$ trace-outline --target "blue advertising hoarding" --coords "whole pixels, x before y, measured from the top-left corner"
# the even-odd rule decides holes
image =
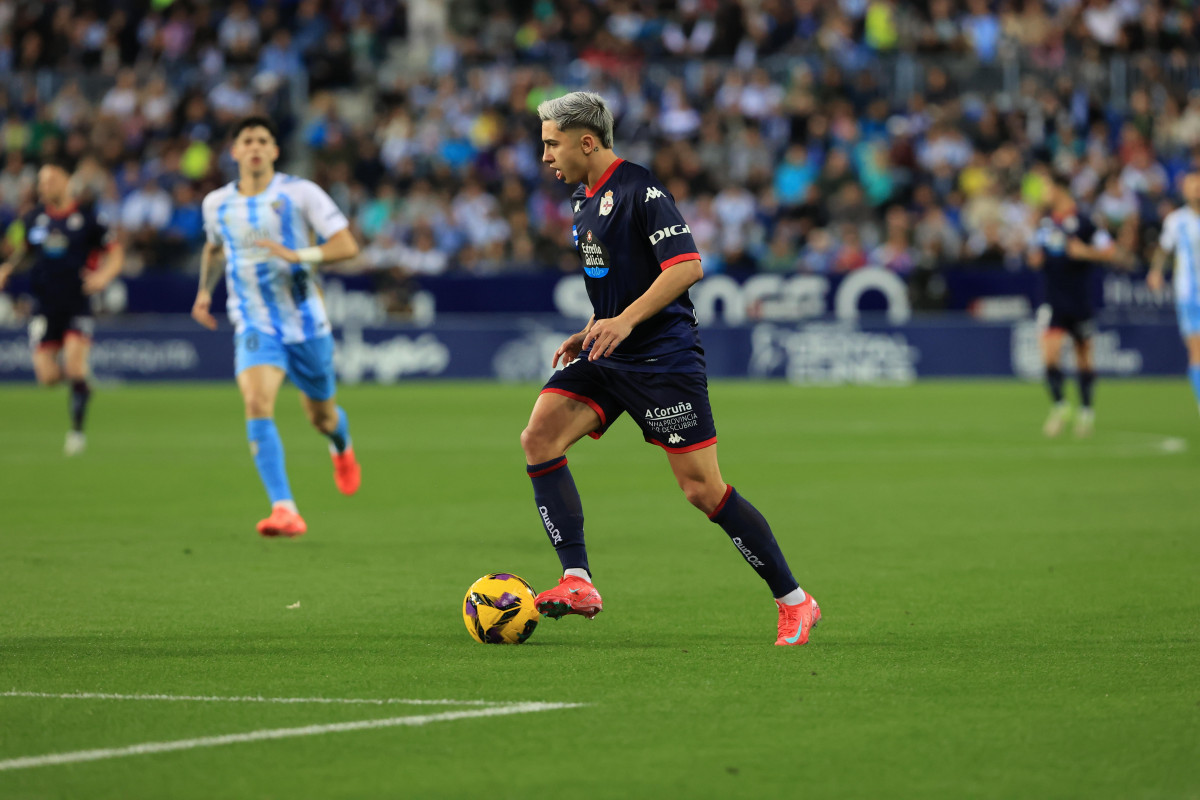
[[[1032,321],[985,323],[963,318],[939,317],[896,324],[883,318],[846,322],[759,323],[737,326],[709,325],[701,330],[711,377],[721,378],[775,378],[800,383],[904,383],[926,377],[1040,377],[1037,324]],[[341,381],[391,383],[417,378],[457,378],[537,382],[550,374],[551,357],[561,340],[581,327],[579,321],[559,316],[442,316],[431,326],[343,326],[335,331],[337,367]],[[186,318],[170,317],[153,324],[98,324],[92,362],[98,377],[122,380],[231,380],[234,356],[230,329],[210,333]],[[1103,325],[1094,341],[1096,366],[1102,374],[1123,376],[1183,374],[1187,358],[1176,327],[1169,323]],[[32,380],[28,340],[23,329],[0,329],[0,381]]]

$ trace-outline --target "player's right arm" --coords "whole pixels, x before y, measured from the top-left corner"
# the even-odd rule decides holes
[[[1177,227],[1175,223],[1176,216],[1172,213],[1166,217],[1157,247],[1152,257],[1150,267],[1146,279],[1148,287],[1155,292],[1161,291],[1165,284],[1165,274],[1170,254],[1175,248],[1177,244]]]
[[[218,326],[217,320],[211,312],[212,293],[220,279],[223,270],[214,264],[221,256],[221,245],[217,243],[206,242],[201,252],[201,261],[199,285],[197,294],[191,314],[194,319],[209,330],[216,330]]]
[[[28,224],[23,220],[19,220],[9,227],[9,232],[13,231],[15,225],[24,225],[24,231],[18,233],[18,237],[14,245],[14,251],[8,260],[0,266],[0,291],[3,290],[9,278],[13,273],[21,271],[31,266],[36,259],[37,254],[34,247],[29,246],[27,237]]]
[[[22,271],[32,265],[37,256],[31,248],[25,248],[13,254],[11,260],[0,265],[0,292],[4,289],[10,276],[14,273]]]
[[[218,261],[222,256],[222,242],[219,231],[218,210],[212,193],[203,200],[202,208],[206,240],[201,252],[200,274],[197,294],[191,314],[196,321],[210,330],[216,330],[219,325],[211,312],[212,293],[224,272]]]
[[[582,331],[571,336],[560,344],[553,357],[551,367],[557,367],[560,359],[564,367],[579,357],[588,333],[596,321],[594,313]]]

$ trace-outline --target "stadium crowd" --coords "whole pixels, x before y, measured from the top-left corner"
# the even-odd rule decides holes
[[[588,87],[607,96],[617,117],[617,153],[651,167],[674,194],[702,251],[706,270],[835,273],[876,263],[923,283],[946,263],[1020,269],[1049,170],[1068,174],[1077,197],[1130,248],[1144,250],[1177,193],[1177,179],[1200,151],[1200,76],[1196,61],[1200,8],[1161,0],[684,0],[473,0],[469,2],[277,0],[223,4],[186,0],[31,3],[0,0],[0,225],[6,226],[33,202],[34,169],[40,158],[61,154],[77,164],[76,187],[115,221],[132,250],[127,270],[191,269],[203,237],[199,200],[233,174],[224,137],[234,120],[258,110],[279,121],[284,154],[280,169],[313,176],[348,213],[365,248],[359,266],[421,274],[579,268],[571,242],[567,193],[541,165],[536,104],[565,90]]]

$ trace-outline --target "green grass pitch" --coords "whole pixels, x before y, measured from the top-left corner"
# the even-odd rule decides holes
[[[112,387],[95,393],[86,456],[63,459],[66,396],[25,386],[0,389],[0,798],[732,797],[1200,798],[1200,418],[1184,381],[1101,382],[1095,437],[1046,441],[1039,432],[1046,405],[1040,386],[1006,382],[933,382],[906,388],[804,388],[762,383],[716,383],[712,389],[724,476],[768,516],[802,585],[819,599],[825,616],[807,648],[773,648],[775,613],[769,594],[720,530],[685,503],[659,451],[622,420],[601,442],[584,441],[569,455],[584,501],[591,557],[607,609],[595,620],[545,620],[523,647],[480,646],[464,630],[459,606],[468,584],[487,571],[512,571],[544,589],[559,573],[532,501],[518,440],[537,387],[430,383],[343,389],[365,483],[354,499],[335,493],[325,442],[305,425],[293,389],[285,387],[278,412],[292,484],[310,531],[298,541],[262,541],[252,527],[267,509],[247,448],[234,385]],[[416,715],[428,724],[340,731],[117,757],[122,747]],[[16,696],[12,693],[453,700],[447,705],[216,702]],[[585,705],[504,716],[452,715],[486,708],[461,701],[572,703]],[[5,768],[13,759],[104,749],[97,761]]]

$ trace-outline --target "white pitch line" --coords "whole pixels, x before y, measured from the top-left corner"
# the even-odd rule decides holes
[[[12,690],[0,693],[0,697],[101,700],[189,702],[232,702],[294,704],[403,705],[507,706],[512,703],[476,700],[377,698],[291,698],[252,696],[186,696],[159,694],[123,694],[82,692],[61,694]]]
[[[126,747],[86,750],[16,758],[0,761],[0,771],[13,770],[184,750],[233,744],[403,726],[419,726],[435,722],[508,715],[579,707],[584,704],[531,702],[495,707],[423,715],[306,726],[293,728],[269,729],[240,733],[172,741],[142,743]]]

